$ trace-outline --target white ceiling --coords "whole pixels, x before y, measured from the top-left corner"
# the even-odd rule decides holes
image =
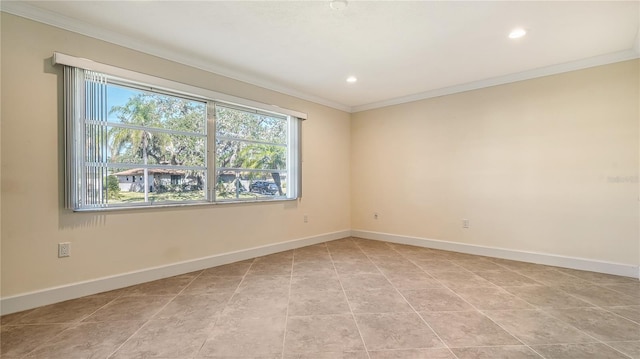
[[[3,1],[1,10],[23,16],[265,87],[348,111],[355,111],[522,79],[638,57],[638,32],[640,21],[640,1],[617,2],[504,2],[350,1],[347,8],[340,11],[331,9],[328,1],[203,1],[197,2],[175,1],[77,1],[11,2]],[[529,32],[523,39],[511,40],[506,36],[514,27],[524,27]],[[358,76],[358,83],[350,84],[344,80],[350,75]]]

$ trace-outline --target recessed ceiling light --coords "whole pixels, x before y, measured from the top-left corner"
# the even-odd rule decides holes
[[[345,9],[348,5],[347,1],[345,0],[334,0],[330,2],[329,5],[333,10],[341,10]]]
[[[514,39],[520,38],[526,35],[526,30],[522,28],[516,28],[509,33],[509,38]]]
[[[350,76],[345,80],[350,83],[354,83],[357,82],[357,78],[354,76]]]

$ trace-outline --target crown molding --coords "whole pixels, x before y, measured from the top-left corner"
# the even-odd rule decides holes
[[[469,91],[479,89],[526,80],[563,73],[603,65],[640,58],[639,52],[635,48],[627,50],[593,57],[565,63],[543,67],[527,71],[495,77],[458,85],[433,90],[421,93],[363,105],[351,107],[351,113],[369,110],[416,101]]]
[[[181,53],[169,50],[127,37],[111,31],[100,29],[90,24],[55,13],[32,6],[27,3],[19,1],[0,1],[0,11],[18,16],[111,43],[175,62],[277,92],[346,112],[353,113],[458,93],[552,75],[603,65],[640,58],[640,28],[632,47],[628,50],[593,57],[579,60],[481,80],[428,91],[401,97],[355,106],[350,106],[298,91],[258,77],[245,74],[219,65],[185,56]]]
[[[326,106],[350,113],[351,107],[346,105],[295,90],[267,80],[235,71],[217,64],[185,56],[179,52],[173,51],[125,36],[112,31],[105,30],[84,22],[56,13],[38,8],[21,1],[0,1],[0,11],[73,32],[128,48],[185,65],[260,87]]]

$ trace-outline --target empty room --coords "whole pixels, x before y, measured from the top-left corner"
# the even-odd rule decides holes
[[[351,1],[1,1],[0,6],[0,358],[322,359],[640,358],[640,1],[511,2]]]

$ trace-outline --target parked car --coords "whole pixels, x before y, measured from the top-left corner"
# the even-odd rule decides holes
[[[278,193],[278,189],[277,185],[273,182],[267,181],[256,181],[252,183],[251,184],[249,188],[251,192],[264,194],[271,195]]]

